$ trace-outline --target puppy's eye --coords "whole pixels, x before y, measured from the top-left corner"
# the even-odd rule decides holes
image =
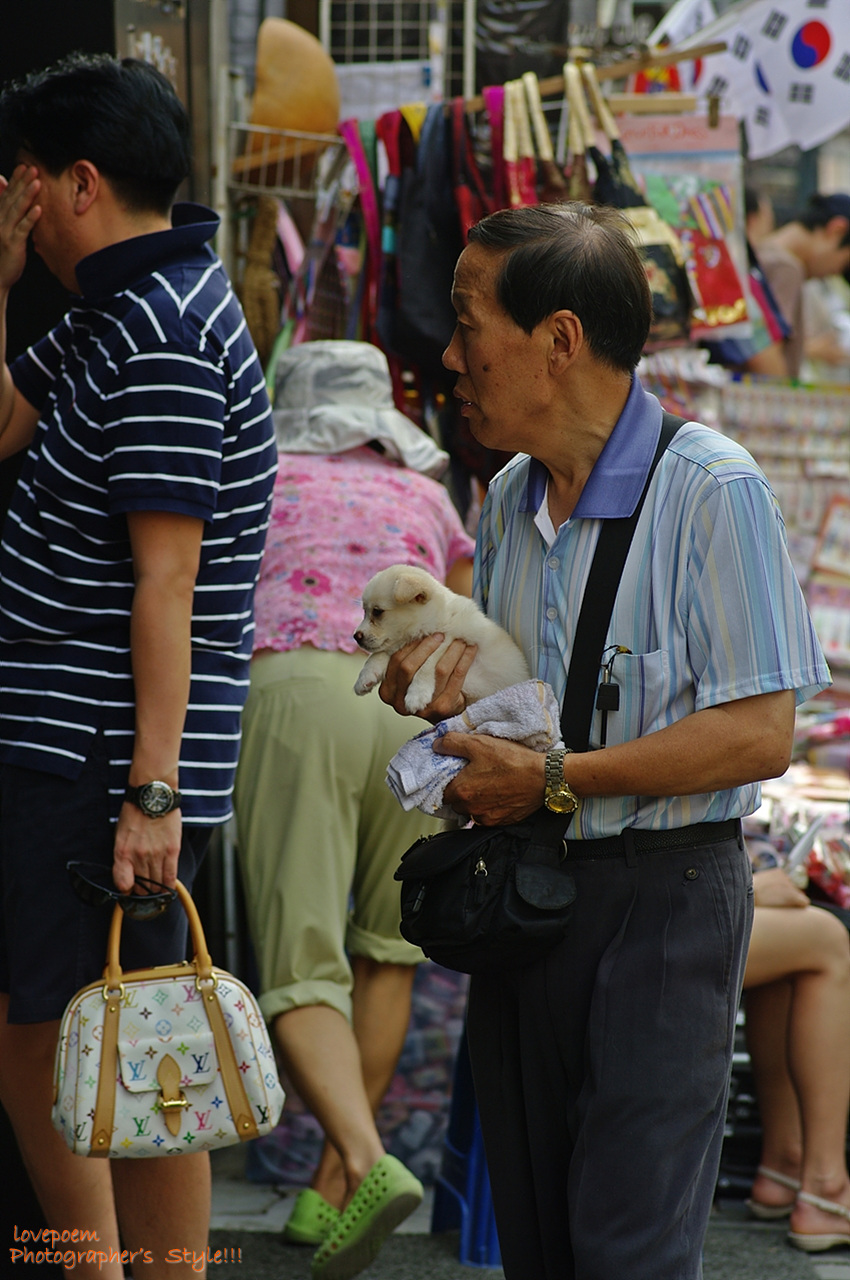
[[[371,611],[371,616],[373,620],[379,620],[383,616],[384,610],[378,607],[374,607]]]

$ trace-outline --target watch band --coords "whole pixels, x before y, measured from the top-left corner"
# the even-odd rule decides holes
[[[547,752],[545,760],[545,786],[544,803],[547,808],[556,813],[570,814],[574,812],[580,802],[564,778],[563,767],[565,756],[573,752],[568,748],[556,748]]]

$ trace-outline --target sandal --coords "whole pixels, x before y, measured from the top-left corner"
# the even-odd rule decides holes
[[[752,1217],[764,1221],[775,1221],[790,1216],[795,1203],[793,1199],[786,1204],[770,1205],[748,1198],[745,1203]],[[757,1168],[757,1174],[793,1191],[798,1194],[801,1186],[800,1181],[761,1165]]]
[[[295,1200],[289,1217],[283,1229],[282,1237],[285,1242],[317,1246],[321,1244],[339,1219],[340,1212],[313,1189],[308,1187],[300,1191]]]
[[[842,1246],[850,1246],[850,1232],[820,1234],[788,1232],[788,1240],[794,1247],[810,1253],[819,1252]],[[830,1201],[801,1190],[798,1194],[798,1200],[850,1222],[850,1209],[839,1203]]]
[[[349,1280],[370,1264],[389,1235],[419,1204],[423,1197],[423,1187],[417,1178],[395,1157],[386,1153],[369,1171],[312,1260],[312,1280]]]

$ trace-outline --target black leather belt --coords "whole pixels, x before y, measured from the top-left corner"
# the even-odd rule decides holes
[[[605,838],[584,840],[564,840],[564,846],[568,857],[585,859],[623,857],[632,852],[661,852],[666,850],[696,848],[739,838],[741,825],[739,818],[718,822],[706,822],[676,829],[654,830],[628,828],[619,835]]]

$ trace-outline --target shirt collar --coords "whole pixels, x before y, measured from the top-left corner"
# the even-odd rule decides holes
[[[83,258],[76,266],[77,281],[83,297],[89,299],[113,295],[174,257],[185,255],[187,250],[199,249],[215,235],[219,225],[219,217],[211,210],[198,204],[182,203],[173,207],[171,229],[133,237],[105,247]]]
[[[634,373],[629,396],[620,416],[591,472],[573,512],[573,518],[614,518],[627,517],[633,513],[643,490],[661,431],[662,409],[657,399],[643,387]],[[525,511],[537,512],[543,500],[549,475],[547,468],[537,459],[531,457],[525,496],[522,507]]]

